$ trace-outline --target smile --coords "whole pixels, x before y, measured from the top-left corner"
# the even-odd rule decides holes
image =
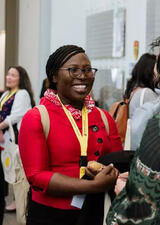
[[[74,90],[79,91],[85,91],[87,87],[87,85],[73,85]]]

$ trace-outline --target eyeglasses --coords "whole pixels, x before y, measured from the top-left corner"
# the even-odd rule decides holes
[[[76,78],[80,77],[83,72],[86,76],[90,77],[94,77],[95,73],[99,70],[95,68],[86,67],[88,68],[86,68],[82,69],[74,67],[72,68],[61,68],[58,70],[68,70],[71,77]]]

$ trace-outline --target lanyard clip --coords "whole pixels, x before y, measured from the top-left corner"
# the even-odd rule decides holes
[[[80,156],[79,165],[81,167],[86,167],[87,165],[87,161],[88,163],[87,158],[87,156]]]

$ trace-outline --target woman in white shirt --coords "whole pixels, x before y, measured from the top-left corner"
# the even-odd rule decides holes
[[[144,95],[143,99],[143,103],[148,102],[155,101],[158,97],[158,96],[155,91],[155,88],[158,82],[156,74],[154,73],[154,69],[156,62],[156,56],[152,54],[146,53],[141,56],[139,60],[136,64],[132,71],[132,75],[130,79],[128,80],[126,89],[125,94],[125,98],[129,99],[131,98],[129,106],[129,118],[133,118],[132,117],[136,108],[140,107],[140,101],[143,91]],[[144,87],[145,89],[145,93],[144,91]]]
[[[7,91],[5,91],[2,95],[0,99],[0,143],[4,143],[4,134],[8,127],[10,121],[14,128],[16,136],[16,140],[18,141],[18,132],[23,115],[31,108],[35,105],[33,94],[29,77],[26,71],[23,67],[19,66],[12,66],[14,67],[10,67],[7,73],[6,78],[6,87]],[[4,202],[4,198],[0,196],[0,200]],[[0,206],[5,205],[0,202]],[[0,184],[4,181],[0,180]],[[0,190],[0,194],[4,192]],[[0,209],[1,212],[4,209]],[[0,179],[3,179],[3,175],[2,177]],[[1,225],[1,221],[0,220],[0,225]],[[0,167],[2,170],[1,166]]]
[[[144,103],[148,103],[145,107],[145,108],[149,106],[148,111],[150,111],[151,104],[157,101],[158,95],[155,90],[160,81],[160,77],[156,70],[155,69],[157,65],[157,63],[156,56],[152,54],[146,53],[140,57],[140,58],[133,69],[131,78],[130,79],[127,83],[127,87],[125,93],[125,97],[129,99],[131,99],[129,105],[129,114],[131,130],[131,148],[132,150],[136,150],[141,140],[140,129],[137,129],[140,126],[138,125],[147,119],[149,117],[142,116],[145,115],[138,112],[143,111],[143,106]]]
[[[3,137],[3,130],[7,128],[8,126],[8,120],[10,119],[11,123],[13,124],[17,124],[17,128],[19,129],[20,123],[23,116],[29,109],[35,105],[34,99],[33,98],[33,94],[29,77],[25,69],[19,66],[15,66],[10,68],[6,76],[6,87],[8,90],[1,96],[0,101],[0,141],[2,141]]]

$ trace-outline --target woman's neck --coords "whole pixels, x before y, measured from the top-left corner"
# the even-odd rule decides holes
[[[15,92],[18,90],[18,87],[14,88],[11,88],[9,89],[10,93]]]

